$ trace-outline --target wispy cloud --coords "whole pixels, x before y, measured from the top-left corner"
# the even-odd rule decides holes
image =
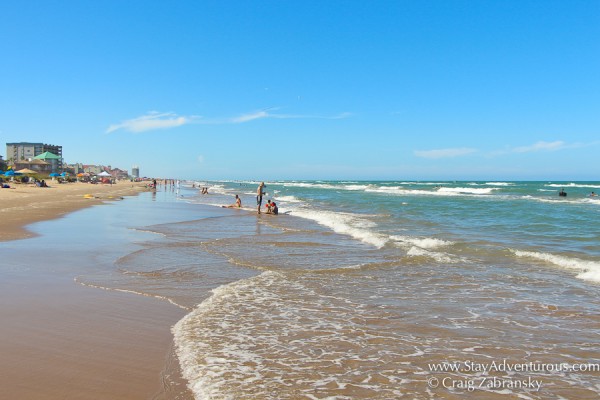
[[[330,116],[317,115],[295,114],[284,114],[271,112],[278,109],[276,108],[272,108],[249,113],[240,115],[240,116],[229,119],[229,122],[234,123],[241,123],[248,122],[259,119],[264,119],[268,118],[275,119],[342,119],[350,117],[353,114],[346,112]]]
[[[118,124],[110,125],[106,131],[106,133],[111,133],[118,130],[124,130],[136,133],[160,129],[165,129],[177,127],[188,124],[200,117],[193,116],[179,116],[174,113],[168,113],[150,112],[145,115],[139,117],[124,121]]]
[[[231,122],[236,123],[240,123],[247,122],[259,119],[268,118],[273,118],[273,114],[269,114],[269,112],[265,110],[260,110],[262,111],[257,111],[252,113],[244,114],[237,117],[231,118]]]
[[[574,145],[569,145],[562,141],[547,142],[543,141],[539,141],[532,145],[513,148],[512,151],[518,153],[536,152],[541,151],[554,151],[570,147],[574,147]]]
[[[449,148],[447,149],[419,150],[415,150],[414,153],[415,156],[425,158],[432,159],[449,158],[462,156],[470,154],[475,152],[478,150],[471,148]]]
[[[276,107],[243,114],[235,117],[216,119],[207,119],[197,116],[180,116],[175,113],[148,112],[146,115],[124,121],[120,123],[111,125],[107,128],[106,133],[110,133],[121,130],[137,133],[153,130],[173,128],[189,124],[202,124],[211,125],[234,124],[245,123],[260,119],[342,119],[350,117],[353,114],[346,112],[329,116],[315,115],[285,114],[273,112],[278,109]]]

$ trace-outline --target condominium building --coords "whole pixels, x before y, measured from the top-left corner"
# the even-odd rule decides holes
[[[40,143],[18,142],[20,143],[6,143],[6,161],[10,164],[16,162],[28,160],[29,161],[35,157],[45,152],[49,152],[60,157],[57,161],[57,170],[62,171],[63,167],[62,150],[62,146]]]

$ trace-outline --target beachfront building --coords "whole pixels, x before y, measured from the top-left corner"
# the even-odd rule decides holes
[[[6,157],[9,164],[13,165],[17,162],[26,161],[32,161],[34,157],[38,156],[46,152],[49,152],[58,157],[54,163],[55,164],[56,172],[62,171],[63,165],[62,150],[62,146],[41,143],[21,142],[17,142],[13,143],[6,143]]]
[[[113,170],[107,171],[117,180],[125,180],[129,179],[129,175],[127,171],[117,168],[111,169]]]
[[[50,164],[51,168],[51,172],[55,173],[59,173],[63,172],[62,169],[62,157],[47,151],[43,153],[34,157],[33,160],[42,160]]]
[[[0,157],[0,171],[4,171],[6,170],[7,166],[1,155]]]
[[[140,177],[139,172],[139,166],[135,165],[132,168],[132,172],[131,174],[133,178],[138,178]]]
[[[105,167],[100,165],[83,165],[83,171],[84,173],[88,173],[91,175],[97,175],[102,172],[105,171]]]
[[[43,160],[39,159],[34,159],[30,160],[18,161],[13,163],[13,167],[16,172],[23,169],[29,169],[36,172],[40,174],[48,174],[52,173],[52,164]]]

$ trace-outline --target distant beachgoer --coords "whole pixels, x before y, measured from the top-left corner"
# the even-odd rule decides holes
[[[157,189],[157,182],[155,178],[153,181],[153,185],[154,189]]]
[[[590,195],[592,197],[598,196],[596,195],[598,194],[594,194],[596,193],[592,191]]]
[[[260,210],[262,203],[262,198],[264,194],[266,194],[263,190],[263,189],[265,186],[264,182],[261,182],[257,189],[257,197],[256,197],[258,209],[258,214],[262,213],[261,212]]]
[[[242,206],[241,198],[236,194],[235,197],[235,203],[227,206],[221,206],[224,208],[241,208]]]
[[[560,193],[559,191],[559,196],[564,197],[568,196],[567,195],[567,193],[563,190],[565,189],[561,189]]]
[[[202,187],[201,194],[208,194],[208,187]]]
[[[275,202],[271,202],[271,206],[272,214],[277,215],[278,215],[278,207]]]

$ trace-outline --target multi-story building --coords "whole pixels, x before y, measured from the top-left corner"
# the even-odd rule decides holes
[[[21,161],[16,161],[12,164],[15,171],[23,169],[29,169],[41,174],[49,174],[54,171],[52,171],[52,167],[53,167],[52,163],[39,159],[32,159],[31,161],[27,160]]]
[[[83,165],[83,171],[84,173],[88,173],[92,175],[96,175],[106,170],[106,167],[99,165]]]
[[[0,156],[0,171],[5,171],[6,169],[6,165],[5,161],[4,161],[2,156]]]
[[[120,168],[114,168],[109,171],[109,172],[115,179],[120,180],[125,180],[129,179],[129,175],[127,171],[119,169]]]
[[[6,143],[6,158],[8,163],[11,164],[22,161],[31,161],[34,157],[46,152],[52,153],[60,157],[57,161],[57,170],[62,171],[63,167],[62,146],[39,143],[20,142],[18,143]]]
[[[140,177],[139,172],[139,166],[135,165],[132,168],[132,174],[131,172],[132,177],[137,178],[139,178]]]

